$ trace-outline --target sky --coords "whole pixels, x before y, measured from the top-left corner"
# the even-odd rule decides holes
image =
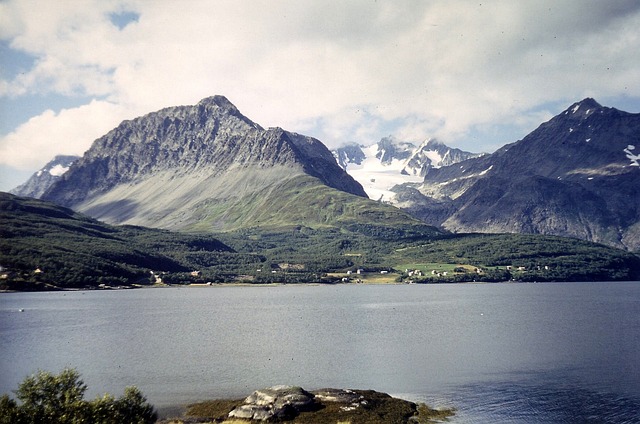
[[[317,138],[332,148],[351,142],[369,145],[388,135],[418,143],[434,137],[448,145],[474,152],[491,152],[522,137],[575,102],[591,96],[603,105],[636,113],[640,110],[640,0],[521,0],[517,1],[383,0],[0,0],[0,191],[6,191],[23,182],[57,154],[83,154],[95,140],[122,122],[169,106],[194,104],[203,98],[218,94],[226,96],[244,115],[265,128],[275,126]]]

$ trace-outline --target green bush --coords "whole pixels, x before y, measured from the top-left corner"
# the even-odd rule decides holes
[[[152,405],[148,403],[142,393],[136,387],[127,387],[122,397],[116,399],[108,393],[91,401],[85,401],[84,397],[87,387],[80,378],[80,374],[75,369],[66,369],[57,375],[41,371],[25,379],[19,386],[15,393],[19,403],[10,398],[6,394],[0,397],[0,424],[34,424],[38,423],[67,424],[93,423],[98,424],[108,424],[125,423],[138,424],[155,423],[157,415]]]

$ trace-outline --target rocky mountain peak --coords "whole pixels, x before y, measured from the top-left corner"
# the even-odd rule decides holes
[[[125,184],[136,184],[160,174],[169,172],[176,177],[189,175],[195,172],[212,176],[221,175],[232,169],[265,168],[276,166],[287,166],[304,170],[332,187],[362,196],[366,196],[360,185],[341,170],[326,147],[317,140],[279,129],[264,129],[246,117],[224,96],[212,96],[202,100],[195,105],[170,107],[122,123],[116,128],[97,140],[73,169],[47,191],[42,197],[68,206],[76,204]]]
[[[567,117],[573,120],[581,120],[586,118],[603,108],[597,101],[592,98],[586,98],[581,101],[573,104],[567,109],[558,116],[565,118]]]
[[[412,154],[415,147],[414,143],[399,140],[391,135],[387,137],[384,137],[377,143],[378,149],[376,156],[382,164],[389,164],[394,160],[398,160],[403,161],[408,159]]]
[[[220,115],[224,115],[235,116],[240,118],[245,121],[249,121],[252,124],[257,125],[240,113],[240,112],[236,106],[228,100],[225,96],[219,95],[208,97],[203,99],[197,103],[196,107],[203,108],[211,113],[211,111],[216,111]]]
[[[197,105],[215,105],[219,107],[236,110],[238,109],[223,95],[215,95],[208,97],[204,98],[197,103]]]
[[[436,139],[432,138],[428,138],[421,147],[421,149],[428,149],[435,150],[439,148],[449,148],[445,144]]]
[[[430,170],[419,190],[425,197],[416,201],[409,197],[416,192],[406,192],[407,209],[430,224],[442,226],[452,231],[509,232],[542,233],[580,238],[635,250],[640,247],[640,156],[636,152],[640,135],[640,115],[602,106],[593,99],[588,98],[576,103],[540,126],[522,139],[500,149],[492,154],[466,161],[460,166],[448,166]]]
[[[573,107],[578,106],[582,108],[593,109],[597,109],[603,107],[601,104],[594,99],[589,97],[587,97],[581,101],[574,104]]]
[[[416,149],[406,163],[403,173],[418,175],[422,177],[426,176],[430,169],[438,168],[460,162],[470,158],[480,156],[477,154],[463,151],[459,149],[449,147],[443,143],[436,139],[430,138],[425,141],[421,146]]]
[[[366,156],[363,150],[363,146],[359,145],[356,143],[351,143],[339,148],[332,151],[332,153],[340,167],[346,171],[349,164],[361,165],[366,158]]]

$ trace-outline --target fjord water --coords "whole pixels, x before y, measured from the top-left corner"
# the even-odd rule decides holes
[[[163,407],[218,397],[243,397],[258,388],[279,384],[295,384],[310,389],[328,387],[372,389],[437,406],[455,407],[458,411],[452,422],[550,422],[640,422],[640,283],[487,284],[380,286],[353,285],[321,286],[218,287],[40,293],[10,293],[0,295],[0,393],[10,393],[24,377],[40,369],[57,372],[67,366],[76,367],[89,387],[89,398],[107,391],[119,396],[127,385],[137,385],[155,406]]]

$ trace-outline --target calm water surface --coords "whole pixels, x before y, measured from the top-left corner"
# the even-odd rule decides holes
[[[89,388],[89,398],[107,391],[119,396],[127,385],[137,385],[155,406],[163,407],[217,397],[243,397],[258,388],[279,384],[295,384],[310,389],[329,387],[373,389],[437,406],[454,406],[459,410],[452,422],[640,423],[640,283],[561,283],[553,284],[495,284],[383,286],[304,286],[180,288],[115,291],[0,294],[0,393],[10,392],[28,375],[39,369],[57,372],[67,366],[78,368]]]

